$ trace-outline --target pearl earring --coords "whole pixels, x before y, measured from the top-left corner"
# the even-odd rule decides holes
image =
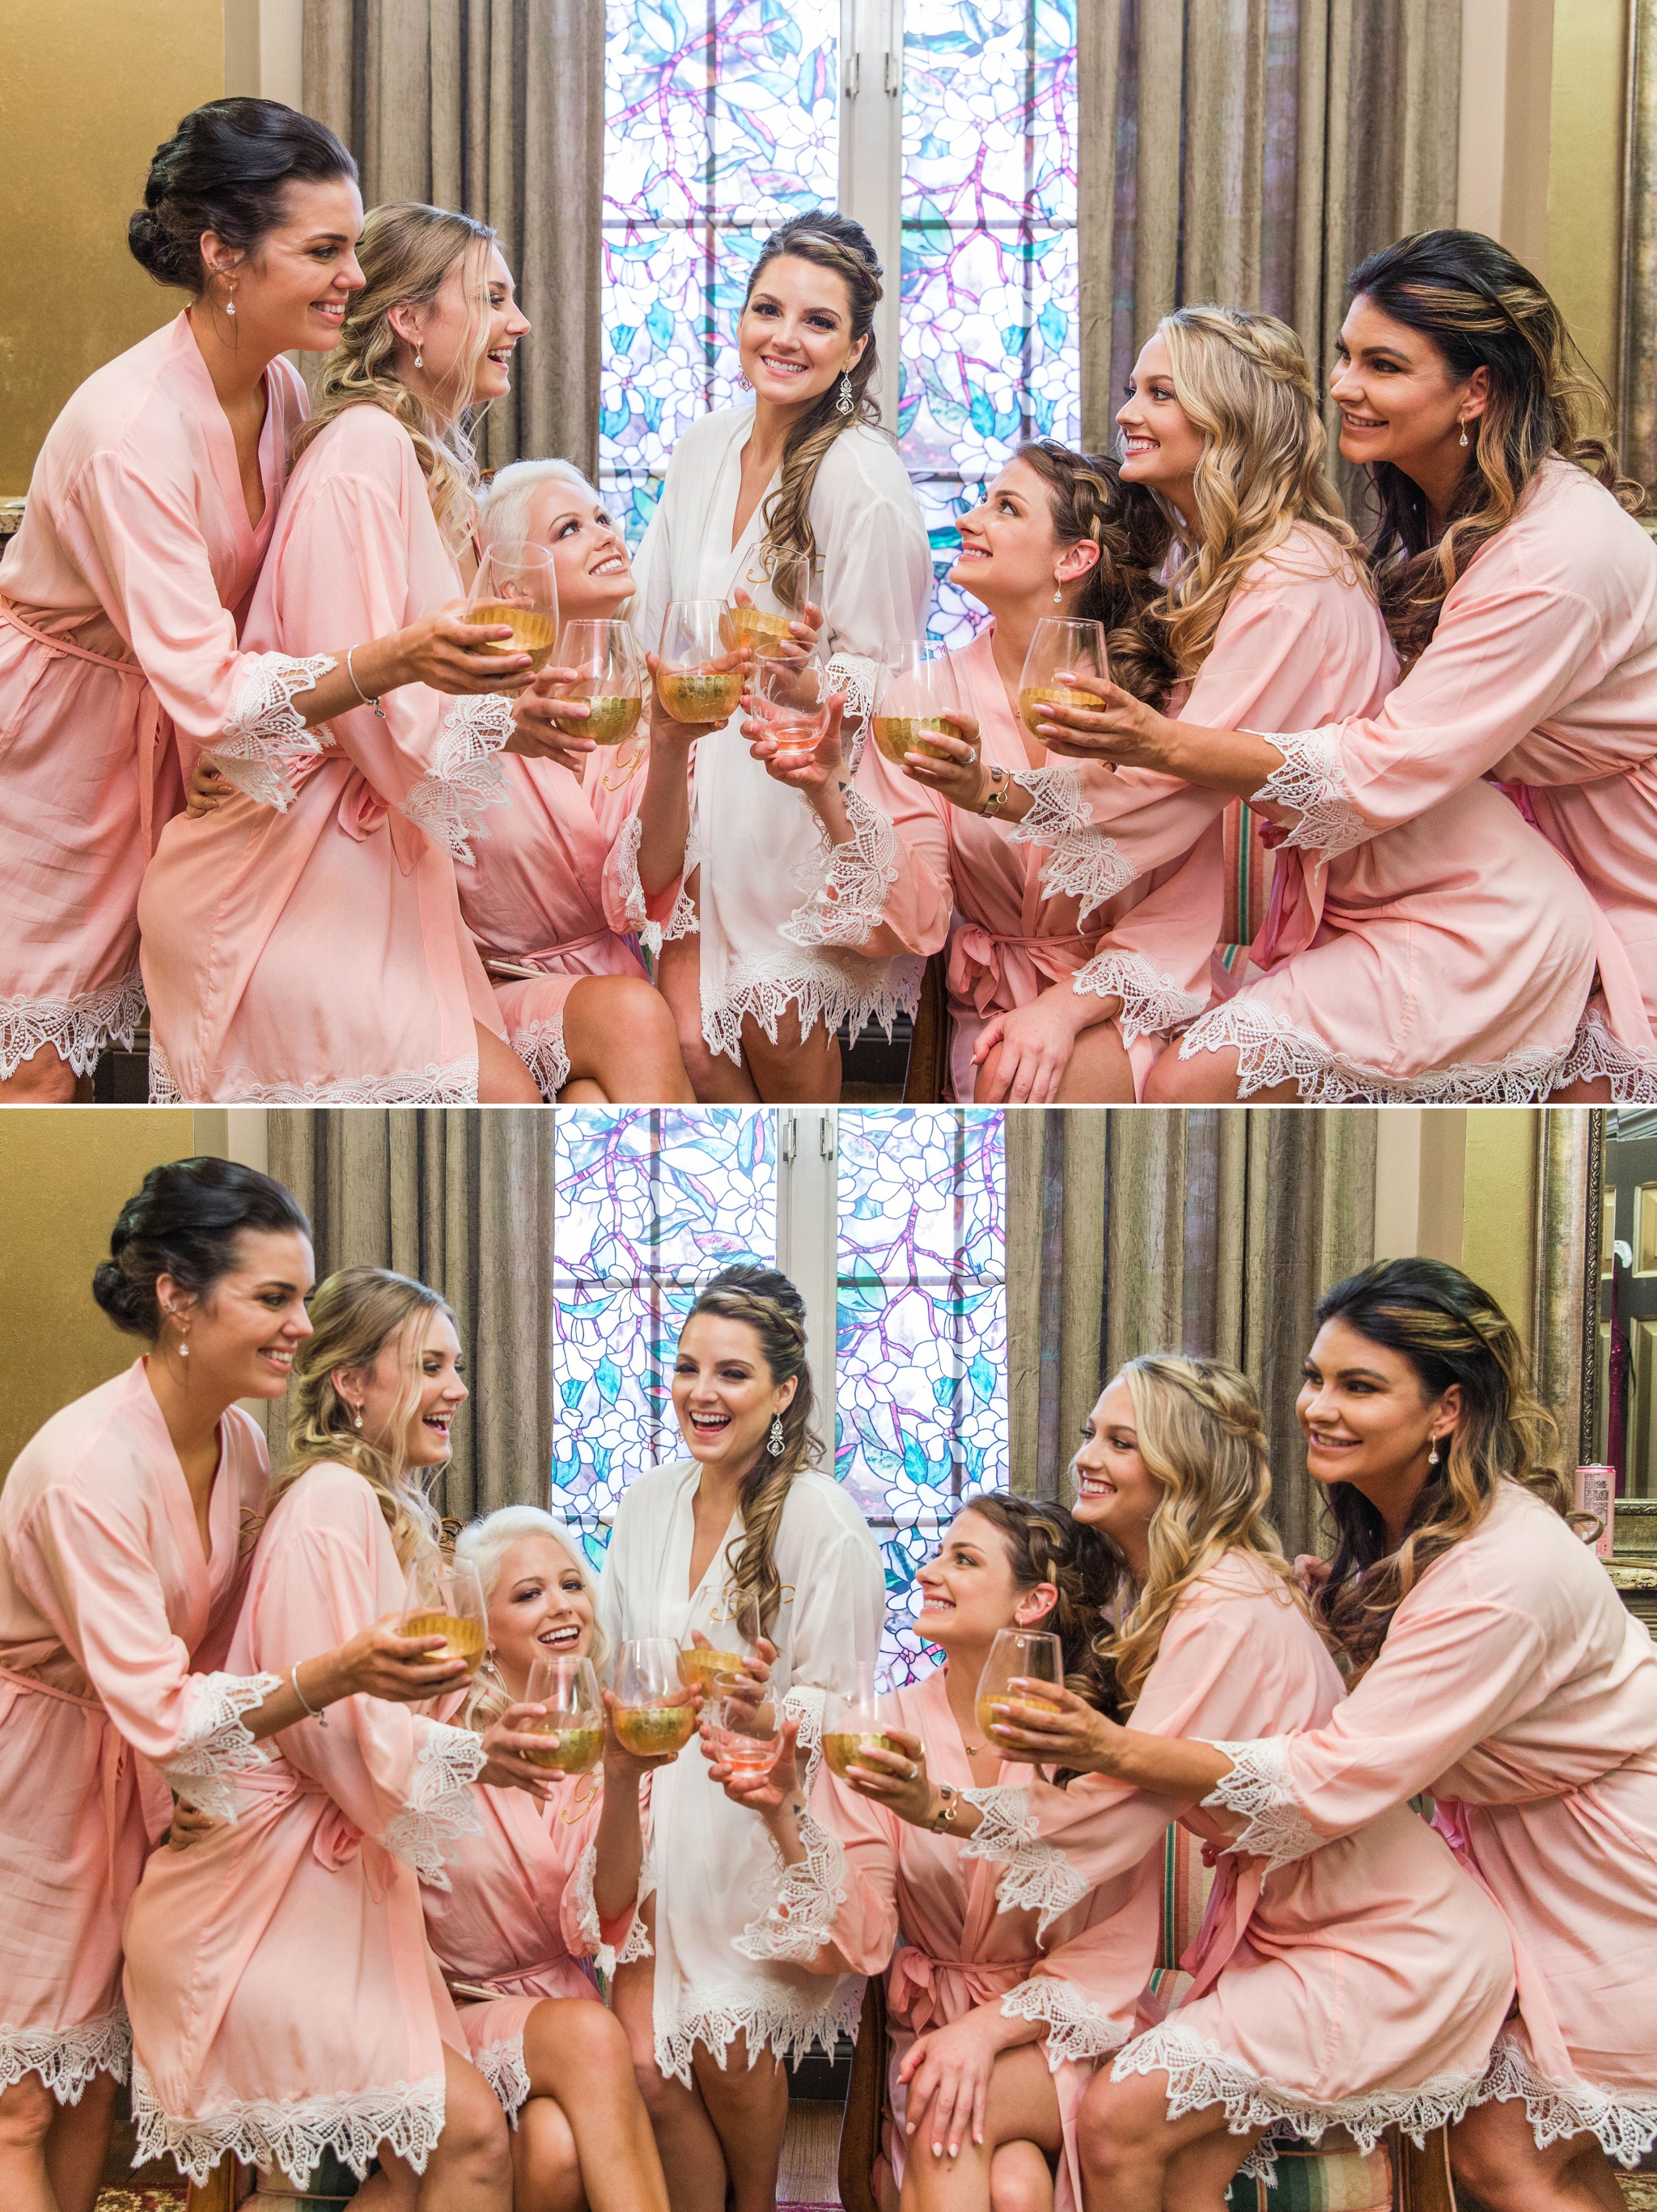
[[[785,1449],[784,1431],[780,1416],[774,1416],[770,1428],[768,1450],[772,1456],[780,1456]]]

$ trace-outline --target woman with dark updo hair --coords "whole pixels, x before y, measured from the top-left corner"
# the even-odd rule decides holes
[[[440,613],[377,637],[337,638],[307,655],[240,650],[237,627],[270,540],[306,395],[284,352],[333,347],[361,276],[354,253],[363,216],[352,156],[325,126],[274,101],[233,97],[194,110],[157,151],[128,242],[141,266],[191,298],[176,319],[95,373],[71,398],[48,434],[33,471],[24,521],[0,562],[0,768],[9,799],[0,827],[0,1098],[66,1099],[112,1040],[129,1045],[143,1006],[136,910],[141,876],[199,748],[241,789],[268,791],[284,757],[319,749],[309,729],[357,700],[418,679],[455,692],[516,688],[528,675],[528,659],[472,653],[486,634]]]
[[[277,1674],[223,1672],[265,1505],[269,1462],[258,1427],[236,1401],[282,1397],[297,1348],[312,1333],[304,1303],[313,1282],[309,1221],[286,1188],[252,1169],[205,1157],[158,1166],[122,1210],[92,1291],[112,1321],[149,1347],[130,1368],[57,1413],[24,1448],[0,1493],[0,2204],[35,2212],[91,2212],[108,2139],[113,2086],[126,2076],[130,2037],[121,1996],[122,1923],[151,1846],[170,1822],[169,1793],[217,1818],[234,1820],[234,1773],[259,1761],[262,1740],[355,1692],[414,1703],[453,1684],[459,1664],[421,1662],[433,1644],[376,1627]]]

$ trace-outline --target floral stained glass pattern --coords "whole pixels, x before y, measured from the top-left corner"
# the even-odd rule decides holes
[[[735,326],[750,270],[767,234],[791,214],[836,201],[838,188],[838,0],[608,0],[599,478],[634,545],[653,510],[673,444],[693,420],[738,398]]]
[[[905,0],[900,439],[944,577],[956,543],[952,526],[1022,439],[1049,435],[1074,444],[1080,423],[1075,121],[1077,0]],[[951,586],[940,582],[932,629],[952,643],[966,643],[984,612]]]
[[[894,1684],[913,1679],[926,1649],[913,1630],[913,1577],[960,1495],[978,1488],[1005,1488],[1008,1479],[1003,1116],[998,1110],[845,1109],[838,1115],[839,1195],[835,1469],[883,1542],[889,1610],[883,1670]]]
[[[561,1109],[555,1142],[557,1190],[553,1258],[555,1297],[553,1509],[578,1526],[594,1564],[601,1558],[613,1509],[634,1475],[684,1455],[670,1395],[677,1336],[697,1290],[718,1268],[745,1257],[774,1262],[776,1220],[775,1120],[771,1113],[712,1107],[696,1110]]]

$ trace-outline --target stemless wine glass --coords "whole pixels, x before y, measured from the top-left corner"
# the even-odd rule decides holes
[[[895,1751],[898,1747],[883,1731],[883,1702],[875,1689],[873,1665],[861,1662],[858,1663],[856,1688],[849,1692],[829,1692],[825,1699],[822,1739],[823,1755],[834,1773],[844,1778],[852,1765],[861,1763],[861,1754],[871,1750]]]
[[[642,709],[644,665],[631,627],[622,620],[582,618],[565,624],[557,641],[557,665],[577,672],[573,680],[560,684],[554,696],[587,702],[590,710],[586,719],[571,722],[571,734],[588,737],[599,746],[619,746],[634,732]]]
[[[782,1707],[768,1684],[757,1684],[751,1675],[719,1671],[712,1674],[707,1712],[715,1748],[720,1759],[738,1772],[755,1774],[768,1770],[776,1759],[782,1723]]]
[[[716,1673],[739,1674],[745,1660],[756,1656],[761,1629],[758,1601],[751,1596],[717,1609],[720,1616],[711,1620],[712,1638],[698,1631],[688,1631],[676,1656],[680,1681],[687,1687],[698,1686],[707,1694]]]
[[[679,1682],[677,1647],[670,1638],[630,1640],[622,1645],[616,1677],[616,1704],[613,1717],[617,1738],[627,1750],[640,1757],[676,1756],[690,1737],[695,1722],[692,1691]]]
[[[750,645],[758,661],[789,656],[792,651],[804,650],[789,635],[791,623],[802,615],[806,605],[822,603],[823,565],[821,556],[776,557],[763,547],[748,562],[727,605],[724,628],[727,643]]]
[[[487,1646],[487,1613],[480,1577],[476,1565],[428,1553],[417,1559],[408,1571],[400,1632],[406,1636],[444,1635],[446,1641],[443,1650],[427,1655],[431,1662],[460,1658],[475,1669]]]
[[[907,753],[913,750],[948,758],[941,748],[926,744],[924,732],[933,732],[959,738],[962,734],[950,718],[962,713],[962,704],[954,666],[943,647],[928,639],[894,642],[881,647],[875,709],[871,723],[876,744],[882,754],[901,769]]]
[[[504,653],[529,653],[532,671],[538,671],[550,660],[558,639],[559,620],[555,565],[551,550],[543,544],[524,540],[492,545],[484,550],[466,599],[466,621],[475,624],[508,624],[513,632],[512,642],[488,641],[480,650]]]
[[[531,1666],[525,1702],[546,1705],[546,1717],[525,1723],[524,1733],[552,1735],[555,1740],[544,1750],[527,1754],[533,1764],[569,1776],[588,1771],[602,1756],[604,1739],[604,1711],[595,1671],[590,1659],[563,1654],[537,1656]]]
[[[747,678],[747,694],[754,720],[775,743],[780,761],[788,765],[800,765],[815,753],[827,731],[831,684],[821,658],[815,653],[798,660],[776,658],[759,659]]]
[[[1036,734],[1046,708],[1056,703],[1096,708],[1101,703],[1092,694],[1059,684],[1062,673],[1076,672],[1104,681],[1108,677],[1104,625],[1099,621],[1044,617],[1037,623],[1020,676],[1019,712],[1031,734]]]
[[[1035,1762],[1032,1753],[1004,1746],[995,1730],[998,1725],[992,1709],[997,1703],[1036,1703],[1043,1700],[1041,1690],[1010,1692],[1009,1684],[1024,1677],[1053,1687],[1054,1704],[1063,1679],[1062,1648],[1059,1636],[1050,1633],[1012,1629],[998,1632],[978,1684],[975,1709],[978,1728],[1003,1751],[1007,1759]]]
[[[669,605],[662,629],[656,678],[656,694],[668,716],[682,722],[722,723],[729,718],[740,699],[744,680],[731,643],[722,632],[729,611],[718,600],[676,600]]]

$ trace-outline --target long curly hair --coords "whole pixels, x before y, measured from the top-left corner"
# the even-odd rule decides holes
[[[1173,386],[1181,408],[1205,439],[1193,483],[1198,525],[1193,532],[1175,517],[1174,530],[1184,555],[1152,614],[1164,623],[1168,647],[1184,678],[1194,677],[1210,652],[1230,599],[1251,566],[1276,550],[1297,526],[1308,526],[1320,539],[1326,571],[1369,588],[1361,542],[1347,522],[1326,467],[1326,440],[1315,385],[1301,342],[1290,326],[1268,313],[1198,304],[1181,307],[1156,326],[1169,354]]]
[[[1397,1608],[1430,1565],[1479,1527],[1503,1483],[1518,1484],[1568,1520],[1573,1499],[1562,1474],[1544,1462],[1558,1441],[1553,1420],[1533,1393],[1524,1348],[1511,1322],[1490,1296],[1454,1266],[1428,1257],[1379,1261],[1327,1290],[1313,1310],[1316,1327],[1339,1319],[1370,1341],[1400,1353],[1416,1371],[1425,1400],[1437,1400],[1454,1384],[1461,1389],[1462,1413],[1411,1509],[1401,1543],[1392,1550],[1381,1513],[1350,1483],[1333,1484],[1326,1495],[1338,1537],[1330,1573],[1317,1599],[1317,1612],[1357,1680],[1378,1656]]]
[[[804,1303],[795,1285],[778,1270],[744,1261],[722,1270],[698,1294],[685,1322],[704,1313],[743,1322],[756,1332],[764,1364],[774,1385],[793,1378],[797,1389],[780,1416],[784,1449],[774,1456],[763,1439],[737,1494],[743,1534],[726,1546],[725,1601],[733,1611],[748,1599],[756,1601],[762,1629],[770,1637],[780,1610],[783,1588],[774,1555],[780,1520],[794,1480],[803,1469],[821,1464],[825,1446],[813,1426],[814,1391],[807,1355]]]
[[[463,214],[413,202],[378,207],[367,215],[357,254],[367,283],[349,302],[339,340],[325,362],[313,411],[292,441],[294,461],[337,416],[353,404],[375,404],[397,418],[412,439],[440,531],[452,550],[464,539],[474,514],[480,477],[472,439],[471,396],[488,341],[490,317],[487,276],[488,248],[497,235],[490,227]],[[462,369],[460,398],[453,420],[444,422],[395,374],[394,361],[399,339],[389,319],[392,308],[428,304],[437,296],[452,268],[471,258],[470,333],[475,342]]]
[[[837,410],[841,380],[838,377],[792,428],[786,440],[777,487],[765,500],[761,554],[775,568],[795,556],[814,557],[818,550],[809,511],[810,496],[823,459],[839,437],[860,424],[880,428],[880,410],[868,392],[878,363],[873,324],[876,307],[883,296],[883,270],[873,246],[860,223],[835,210],[817,209],[792,216],[768,235],[749,277],[744,304],[744,313],[768,266],[781,255],[804,259],[841,276],[848,294],[852,338],[867,340],[859,358],[848,370],[853,406],[844,416]]]
[[[1065,545],[1089,541],[1100,547],[1100,558],[1088,572],[1073,608],[1077,619],[1099,621],[1105,628],[1112,679],[1153,706],[1162,706],[1180,674],[1163,624],[1149,612],[1162,587],[1159,576],[1172,543],[1173,529],[1162,506],[1147,489],[1123,482],[1118,458],[1079,452],[1053,440],[1038,440],[1018,446],[1011,459],[1030,467],[1046,486],[1055,538]]]
[[[1125,1711],[1137,1704],[1174,1609],[1193,1583],[1231,1552],[1244,1553],[1287,1602],[1308,1610],[1266,1510],[1272,1487],[1260,1403],[1253,1384],[1239,1370],[1219,1361],[1176,1353],[1137,1357],[1120,1370],[1133,1401],[1138,1455],[1162,1492],[1149,1527],[1149,1571],[1142,1586],[1135,1583],[1126,1559],[1108,1535],[1101,1535],[1117,1567],[1113,1614],[1096,1635],[1089,1663],[1102,1706],[1113,1692]]]
[[[1022,1591],[1050,1582],[1059,1594],[1053,1608],[1029,1628],[1059,1636],[1066,1680],[1077,1693],[1097,1704],[1101,1686],[1088,1664],[1101,1611],[1109,1600],[1114,1583],[1114,1558],[1098,1533],[1077,1521],[1064,1505],[999,1491],[970,1494],[961,1498],[956,1515],[972,1511],[992,1523],[1001,1537],[1014,1585]]]
[[[1476,232],[1447,228],[1415,234],[1365,258],[1348,278],[1348,306],[1363,297],[1383,314],[1425,337],[1443,357],[1448,376],[1460,383],[1485,368],[1490,390],[1442,537],[1433,539],[1425,496],[1393,463],[1377,462],[1368,471],[1379,515],[1370,550],[1382,611],[1404,665],[1418,658],[1435,631],[1445,596],[1484,544],[1511,520],[1546,459],[1556,454],[1600,482],[1628,511],[1638,513],[1646,501],[1644,487],[1623,476],[1606,429],[1611,407],[1605,388],[1578,349],[1559,309],[1539,280],[1495,240]]]
[[[424,1389],[418,1345],[433,1313],[457,1318],[445,1300],[423,1283],[377,1267],[354,1267],[334,1273],[316,1290],[309,1306],[313,1331],[295,1352],[290,1390],[287,1462],[270,1486],[272,1506],[312,1464],[323,1461],[351,1466],[374,1492],[399,1559],[406,1569],[418,1555],[439,1548],[441,1532],[438,1514],[403,1449],[410,1423]],[[395,1345],[403,1384],[381,1436],[355,1428],[354,1411],[333,1385],[335,1370],[371,1368],[385,1346]]]

